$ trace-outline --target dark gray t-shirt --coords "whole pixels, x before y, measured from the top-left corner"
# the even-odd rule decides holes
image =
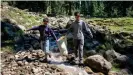
[[[69,29],[73,30],[72,31],[73,37],[73,39],[84,39],[83,31],[85,30],[86,31],[92,36],[92,34],[90,30],[87,26],[86,23],[81,20],[79,21],[74,21],[71,25]]]

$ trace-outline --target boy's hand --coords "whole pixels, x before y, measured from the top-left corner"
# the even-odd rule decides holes
[[[90,35],[90,38],[93,39],[93,35]]]
[[[90,37],[93,39],[93,36]]]
[[[26,33],[29,33],[30,30],[25,30]]]
[[[56,40],[56,43],[58,43],[58,40]]]

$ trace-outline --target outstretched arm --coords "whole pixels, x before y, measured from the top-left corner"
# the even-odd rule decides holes
[[[35,26],[31,28],[26,31],[34,30],[38,30],[39,28],[39,26]]]

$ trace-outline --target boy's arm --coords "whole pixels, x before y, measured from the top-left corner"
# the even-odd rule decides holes
[[[55,36],[54,32],[50,27],[49,29],[50,33],[52,36],[52,38],[53,36],[56,41],[57,41],[57,37]]]
[[[87,34],[88,32],[91,37],[92,39],[93,37],[92,33],[90,29],[90,27],[89,29],[87,25],[84,21],[83,24],[83,30],[84,28],[87,32]]]
[[[38,30],[39,28],[39,26],[35,26],[35,27],[29,29],[26,31],[34,30]]]
[[[69,28],[67,28],[67,32],[65,33],[66,35],[70,33],[72,31],[73,27],[73,22]]]

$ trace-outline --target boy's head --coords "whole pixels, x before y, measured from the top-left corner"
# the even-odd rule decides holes
[[[74,15],[76,20],[79,21],[80,19],[80,13],[79,12],[75,12]]]
[[[48,24],[49,20],[48,18],[44,18],[43,20],[43,24],[46,25]]]

